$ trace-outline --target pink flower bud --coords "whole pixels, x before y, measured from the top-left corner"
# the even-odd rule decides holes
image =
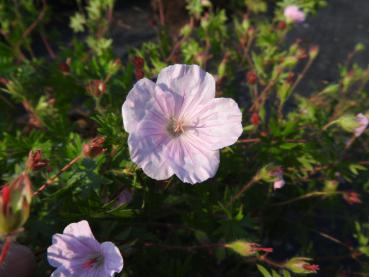
[[[26,164],[26,167],[31,170],[39,170],[44,168],[48,166],[49,161],[45,159],[42,159],[42,154],[41,150],[38,150],[34,151],[30,151],[29,154]]]
[[[83,145],[83,152],[84,156],[88,157],[93,158],[97,156],[106,151],[106,148],[102,147],[105,142],[105,138],[103,137],[97,137],[93,139],[88,143]]]

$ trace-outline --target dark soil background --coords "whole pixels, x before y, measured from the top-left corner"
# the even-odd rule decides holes
[[[363,43],[368,49],[356,57],[355,61],[364,66],[369,64],[369,0],[329,0],[326,8],[319,10],[318,14],[307,18],[306,22],[300,25],[296,25],[293,31],[289,34],[288,39],[291,42],[297,39],[302,39],[305,45],[315,44],[320,46],[320,53],[318,58],[308,73],[306,81],[301,84],[300,89],[305,94],[318,85],[322,81],[332,81],[337,80],[338,74],[338,64],[344,62],[347,56],[354,48],[357,43]],[[115,51],[118,56],[124,56],[127,51],[132,47],[137,47],[142,43],[149,40],[155,39],[156,34],[153,24],[158,18],[157,6],[155,1],[140,0],[138,1],[118,1],[116,11],[114,16],[115,20],[112,32],[115,47]],[[173,31],[181,26],[186,20],[185,5],[184,0],[164,0],[165,18]],[[222,1],[216,1],[222,8],[227,5]]]

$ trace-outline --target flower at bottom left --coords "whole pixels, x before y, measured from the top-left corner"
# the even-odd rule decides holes
[[[52,238],[52,245],[47,250],[48,263],[57,269],[51,274],[51,277],[87,277],[91,276],[102,277],[110,277],[123,270],[123,258],[118,248],[111,242],[107,242],[99,243],[94,237],[87,221],[83,220],[79,222],[70,224],[64,229],[63,234],[55,234]]]

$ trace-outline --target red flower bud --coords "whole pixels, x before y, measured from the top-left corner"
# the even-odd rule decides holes
[[[136,69],[135,72],[135,76],[137,80],[139,80],[143,78],[144,76],[144,74],[142,70],[140,69]]]
[[[285,30],[287,26],[287,23],[284,21],[280,21],[279,23],[278,21],[277,29],[281,30]]]
[[[3,214],[7,214],[8,212],[10,196],[11,192],[9,187],[8,185],[4,185],[2,189],[2,193],[3,209]]]
[[[308,271],[315,272],[319,270],[319,268],[320,270],[319,265],[313,264],[307,264],[303,265],[303,268]]]
[[[49,161],[45,159],[42,159],[42,154],[41,150],[38,150],[34,151],[30,151],[29,154],[26,164],[26,167],[31,170],[39,170],[44,168],[48,166]]]
[[[64,62],[59,64],[59,69],[62,74],[66,75],[70,73],[70,66],[66,63]]]
[[[250,118],[251,123],[255,126],[258,126],[261,120],[259,114],[255,112],[251,115],[251,120]]]
[[[105,138],[103,137],[97,137],[93,139],[90,142],[83,145],[83,152],[84,156],[93,158],[94,157],[95,157],[106,151],[106,148],[102,147],[105,142]]]
[[[133,63],[136,69],[138,68],[142,69],[144,65],[144,59],[142,57],[136,56],[133,59]]]
[[[8,79],[1,77],[0,78],[0,84],[6,86],[10,81]]]
[[[255,85],[257,81],[257,76],[255,72],[253,71],[248,71],[246,75],[247,83],[250,85]]]
[[[344,191],[342,197],[343,195],[343,198],[347,203],[351,205],[360,204],[362,203],[360,196],[358,193],[351,191]]]

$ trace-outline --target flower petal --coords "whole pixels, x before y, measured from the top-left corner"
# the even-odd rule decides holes
[[[205,105],[194,114],[191,119],[191,124],[192,128],[188,129],[188,133],[198,138],[202,144],[206,144],[210,149],[215,150],[234,144],[238,139],[242,133],[243,130],[242,125],[242,114],[237,104],[233,99],[227,98],[216,98],[209,102],[209,104]]]
[[[63,234],[72,235],[70,236],[79,237],[88,237],[94,239],[95,239],[93,234],[90,228],[89,224],[86,220],[82,220],[82,221],[76,223],[72,223],[65,227]]]
[[[75,266],[79,266],[85,262],[85,257],[97,252],[99,249],[99,245],[94,239],[86,237],[81,237],[77,238],[70,235],[56,234],[52,238],[52,244],[47,250],[47,256],[49,264],[55,267],[65,266],[65,268],[71,268]]]
[[[183,182],[193,184],[205,181],[215,175],[219,166],[219,150],[210,150],[202,145],[197,143],[197,141],[190,137],[185,135],[173,140],[167,145],[166,154],[167,158],[177,177],[183,181]]]
[[[105,272],[111,274],[108,276],[113,276],[114,273],[118,273],[122,271],[123,267],[124,264],[123,259],[119,250],[112,242],[105,242],[101,244],[101,250],[104,256],[104,270]]]
[[[139,80],[130,91],[127,96],[126,100],[122,106],[122,110],[123,122],[125,130],[129,133],[135,130],[138,122],[144,117],[147,110],[147,106],[152,97],[155,87],[155,83],[150,80],[146,78],[142,78],[144,79]]]
[[[181,108],[178,116],[179,118],[185,114],[191,114],[191,110],[201,103],[205,103],[215,97],[215,81],[212,75],[204,71],[197,65],[190,65],[176,64],[165,68],[158,74],[157,85],[166,91],[170,91],[175,94],[181,96]]]

